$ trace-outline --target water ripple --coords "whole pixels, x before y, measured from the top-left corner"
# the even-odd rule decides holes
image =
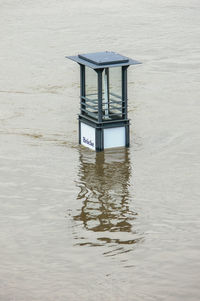
[[[134,222],[137,217],[137,212],[131,209],[133,200],[129,193],[129,189],[131,173],[131,166],[129,156],[129,150],[125,149],[115,150],[111,150],[99,153],[94,153],[90,151],[80,148],[80,159],[77,186],[80,190],[77,196],[77,200],[81,201],[80,206],[73,215],[73,221],[79,225],[82,225],[82,229],[73,226],[74,233],[75,245],[78,246],[103,247],[103,256],[114,256],[132,251],[137,244],[143,239],[134,229]]]

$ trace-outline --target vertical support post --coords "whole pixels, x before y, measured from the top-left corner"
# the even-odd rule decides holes
[[[104,141],[103,128],[101,127],[97,127],[96,130],[96,150],[97,152],[102,151],[103,151],[104,147]]]
[[[129,66],[122,66],[122,117],[123,119],[127,119],[128,117],[128,112],[127,114],[128,108],[126,107],[128,107],[127,90],[127,70]]]
[[[85,104],[85,99],[82,97],[85,97],[85,66],[81,64],[80,65],[80,112],[83,116],[85,113],[85,107],[84,102]]]
[[[102,75],[103,69],[99,69],[97,70],[98,78],[98,122],[102,122]]]
[[[109,69],[107,68],[105,68],[104,86],[105,92],[104,90],[105,100],[105,118],[108,119],[109,117]]]
[[[81,144],[81,122],[79,117],[79,144]]]
[[[125,146],[128,147],[130,146],[130,136],[129,123],[125,126]]]

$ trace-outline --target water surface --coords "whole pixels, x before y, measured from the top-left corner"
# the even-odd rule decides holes
[[[34,1],[1,0],[0,21],[1,50],[0,57],[1,74],[0,81],[0,219],[1,226],[0,241],[1,248],[0,265],[0,299],[6,301],[57,301],[143,300],[197,301],[200,297],[199,285],[200,271],[200,227],[199,218],[200,210],[199,173],[200,161],[199,74],[200,6],[198,0],[141,1],[137,0],[109,1]],[[67,55],[106,50],[115,51],[143,62],[142,66],[130,67],[128,76],[129,84],[129,117],[131,121],[131,149],[110,150],[97,154],[78,145],[78,133],[77,114],[79,110],[79,71],[77,66],[63,57]]]

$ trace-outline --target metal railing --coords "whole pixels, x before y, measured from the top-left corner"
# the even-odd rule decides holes
[[[102,93],[102,119],[104,120],[108,120],[123,119],[124,117],[125,108],[123,104],[122,97],[114,93],[109,92],[109,98],[108,102],[106,101],[105,100],[104,93]],[[83,114],[86,115],[95,119],[98,119],[98,94],[96,93],[91,93],[93,94],[89,94],[86,96],[82,96],[81,99],[81,111],[85,113]]]

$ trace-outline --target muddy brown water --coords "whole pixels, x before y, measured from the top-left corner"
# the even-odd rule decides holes
[[[200,277],[200,200],[199,184],[200,150],[199,86],[200,60],[199,46],[200,36],[200,5],[198,0],[141,1],[137,0],[109,1],[61,1],[37,1],[0,0],[0,35],[1,39],[0,64],[0,220],[1,227],[0,238],[1,253],[0,258],[0,301],[54,301],[149,300],[196,301],[200,299],[199,281]],[[77,124],[77,115],[79,111],[79,71],[77,66],[63,57],[67,55],[106,50],[115,51],[142,61],[143,65],[129,68],[129,117],[131,121],[131,147],[127,149],[108,150],[97,154],[78,145]]]

